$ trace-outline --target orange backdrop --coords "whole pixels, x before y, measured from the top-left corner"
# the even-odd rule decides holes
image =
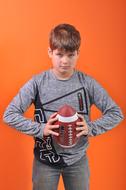
[[[123,0],[69,0],[60,1],[58,0],[39,0],[35,1],[31,0],[0,0],[0,72],[1,91],[0,102],[0,113],[1,117],[0,124],[0,189],[3,190],[31,190],[32,186],[31,179],[32,174],[33,144],[33,139],[10,128],[2,122],[2,116],[5,109],[8,104],[19,89],[32,75],[49,68],[51,64],[47,54],[48,42],[48,35],[51,28],[57,24],[66,22],[75,25],[80,31],[82,38],[82,43],[80,57],[77,68],[95,77],[106,89],[109,93],[120,106],[125,114],[126,111],[125,106],[126,101],[125,100],[126,95],[125,88],[125,73],[126,67],[125,63],[126,59],[125,54],[125,48],[126,40],[125,36],[126,32],[125,21],[125,1]],[[90,186],[90,190],[126,190],[126,169],[125,165],[126,157],[125,147],[126,145],[125,137],[126,130],[124,120],[120,125],[107,133],[90,139],[90,146],[88,150],[90,168],[91,172]],[[92,119],[97,118],[100,114],[96,108],[92,108]],[[26,112],[26,117],[32,117],[33,111],[32,107]],[[59,190],[64,190],[63,186],[62,179],[60,179]]]

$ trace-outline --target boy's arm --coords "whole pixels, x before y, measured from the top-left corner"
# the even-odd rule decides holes
[[[122,118],[123,120],[123,115],[120,108],[119,107],[112,99],[105,90],[105,89],[102,88],[100,84],[93,79],[90,80],[89,92],[92,103],[95,104],[98,109],[102,112],[102,116],[94,121],[90,121],[87,123],[89,127],[89,136],[94,136],[99,135],[111,129],[121,122]]]
[[[36,137],[42,138],[43,134],[44,124],[41,124],[32,120],[33,119],[29,119],[23,116],[24,113],[32,103],[34,101],[36,94],[37,90],[36,89],[36,83],[34,79],[31,79],[21,88],[19,92],[13,99],[5,111],[3,118],[4,122],[11,126],[11,127],[15,128],[20,131],[28,135],[30,135]]]

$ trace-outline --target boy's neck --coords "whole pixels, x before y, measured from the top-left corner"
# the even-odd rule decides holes
[[[69,80],[67,79],[71,78],[72,74],[73,76],[74,70],[73,70],[69,73],[63,72],[65,73],[58,73],[56,70],[52,69],[53,74],[55,75],[57,79],[62,80]]]

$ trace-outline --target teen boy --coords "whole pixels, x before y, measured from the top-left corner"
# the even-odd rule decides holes
[[[81,39],[80,34],[75,27],[69,24],[61,24],[52,29],[49,38],[49,46],[48,53],[52,63],[52,68],[35,76],[25,84],[14,98],[7,108],[4,115],[4,121],[11,126],[24,133],[33,136],[35,141],[34,152],[33,175],[33,190],[56,190],[58,185],[60,174],[63,178],[64,184],[66,190],[89,190],[89,171],[86,153],[88,145],[88,137],[99,135],[115,127],[123,118],[123,116],[120,109],[112,99],[96,80],[82,72],[76,70],[75,68],[79,54],[79,51]],[[54,116],[59,108],[66,103],[75,108],[82,119],[82,122],[77,123],[77,131],[79,131],[78,138],[79,138],[78,142],[74,147],[67,149],[61,147],[53,141],[52,135],[60,135],[53,130],[60,126],[52,124],[57,120]],[[94,121],[90,121],[90,107],[94,104],[99,108],[103,115],[98,119]],[[35,105],[35,120],[33,121],[23,116],[24,113],[32,103]]]

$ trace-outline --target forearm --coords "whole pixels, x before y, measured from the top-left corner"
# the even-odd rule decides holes
[[[37,122],[33,121],[31,120],[33,119],[29,119],[25,117],[21,114],[13,111],[9,108],[5,111],[3,118],[4,122],[13,128],[14,128],[19,131],[28,135],[30,135],[36,137],[42,138],[43,132],[43,127],[45,127],[41,124]]]
[[[119,107],[117,106],[116,106],[112,108],[102,115],[103,116],[93,121],[91,121],[87,123],[89,127],[89,136],[94,136],[102,134],[109,130],[110,130],[118,125],[123,119],[123,115]]]
[[[43,134],[43,132],[44,124],[41,124],[25,117],[24,117],[22,113],[11,105],[6,109],[6,110],[3,117],[4,122],[10,126],[23,133],[29,135],[36,137],[42,138]]]
[[[42,122],[41,124],[37,122],[36,122],[31,119],[24,117],[24,114],[25,112],[35,99],[36,93],[37,92],[36,87],[37,86],[35,81],[34,78],[30,80],[19,90],[19,91],[17,95],[15,96],[6,109],[4,114],[3,119],[5,123],[23,133],[36,137],[42,138],[43,134],[44,125]]]

